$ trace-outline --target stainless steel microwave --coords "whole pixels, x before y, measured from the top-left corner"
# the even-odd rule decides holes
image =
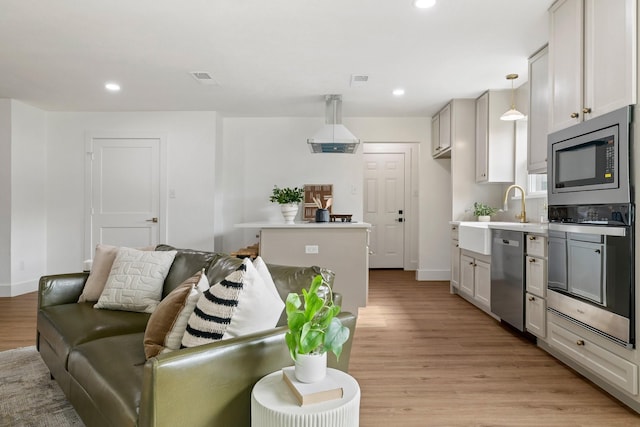
[[[632,112],[632,106],[628,106],[548,135],[548,203],[552,205],[620,204],[633,202],[633,196],[630,180],[630,151]]]

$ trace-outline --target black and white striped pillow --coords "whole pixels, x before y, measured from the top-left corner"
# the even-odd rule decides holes
[[[243,288],[243,280],[246,267],[244,264],[222,281],[212,286],[201,295],[190,318],[182,341],[182,347],[194,347],[222,339],[230,324],[237,307]]]

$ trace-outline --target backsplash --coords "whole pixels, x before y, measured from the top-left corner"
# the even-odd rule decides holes
[[[543,217],[545,222],[547,221],[547,197],[537,197],[535,198],[526,198],[526,213],[528,222],[539,223]],[[521,212],[521,199],[510,199],[508,203],[508,212],[501,211],[497,212],[492,218],[492,221],[509,221],[507,222],[519,221],[514,217]]]

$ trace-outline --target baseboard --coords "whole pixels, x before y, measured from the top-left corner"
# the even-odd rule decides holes
[[[449,281],[451,277],[451,273],[450,270],[430,270],[420,269],[416,271],[416,281]]]
[[[38,288],[38,280],[32,280],[19,283],[9,284],[0,284],[0,297],[12,297],[36,291]]]

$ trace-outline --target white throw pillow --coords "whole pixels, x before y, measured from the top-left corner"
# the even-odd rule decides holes
[[[192,315],[189,319],[187,328],[181,344],[186,347],[192,347],[216,341],[240,336],[268,329],[275,327],[284,308],[284,304],[277,293],[267,285],[249,258],[245,258],[241,266],[221,282],[214,285],[201,296]]]
[[[280,296],[277,288],[274,282],[270,272],[266,264],[262,258],[258,255],[253,262],[254,266],[264,281],[267,288],[273,295],[273,299],[272,303],[277,305],[279,300],[282,305],[283,310],[285,305]]]
[[[119,249],[116,258],[113,263],[106,285],[99,299],[94,308],[119,310],[152,313],[161,299],[164,281],[176,255],[176,251],[141,251],[125,247]]]

